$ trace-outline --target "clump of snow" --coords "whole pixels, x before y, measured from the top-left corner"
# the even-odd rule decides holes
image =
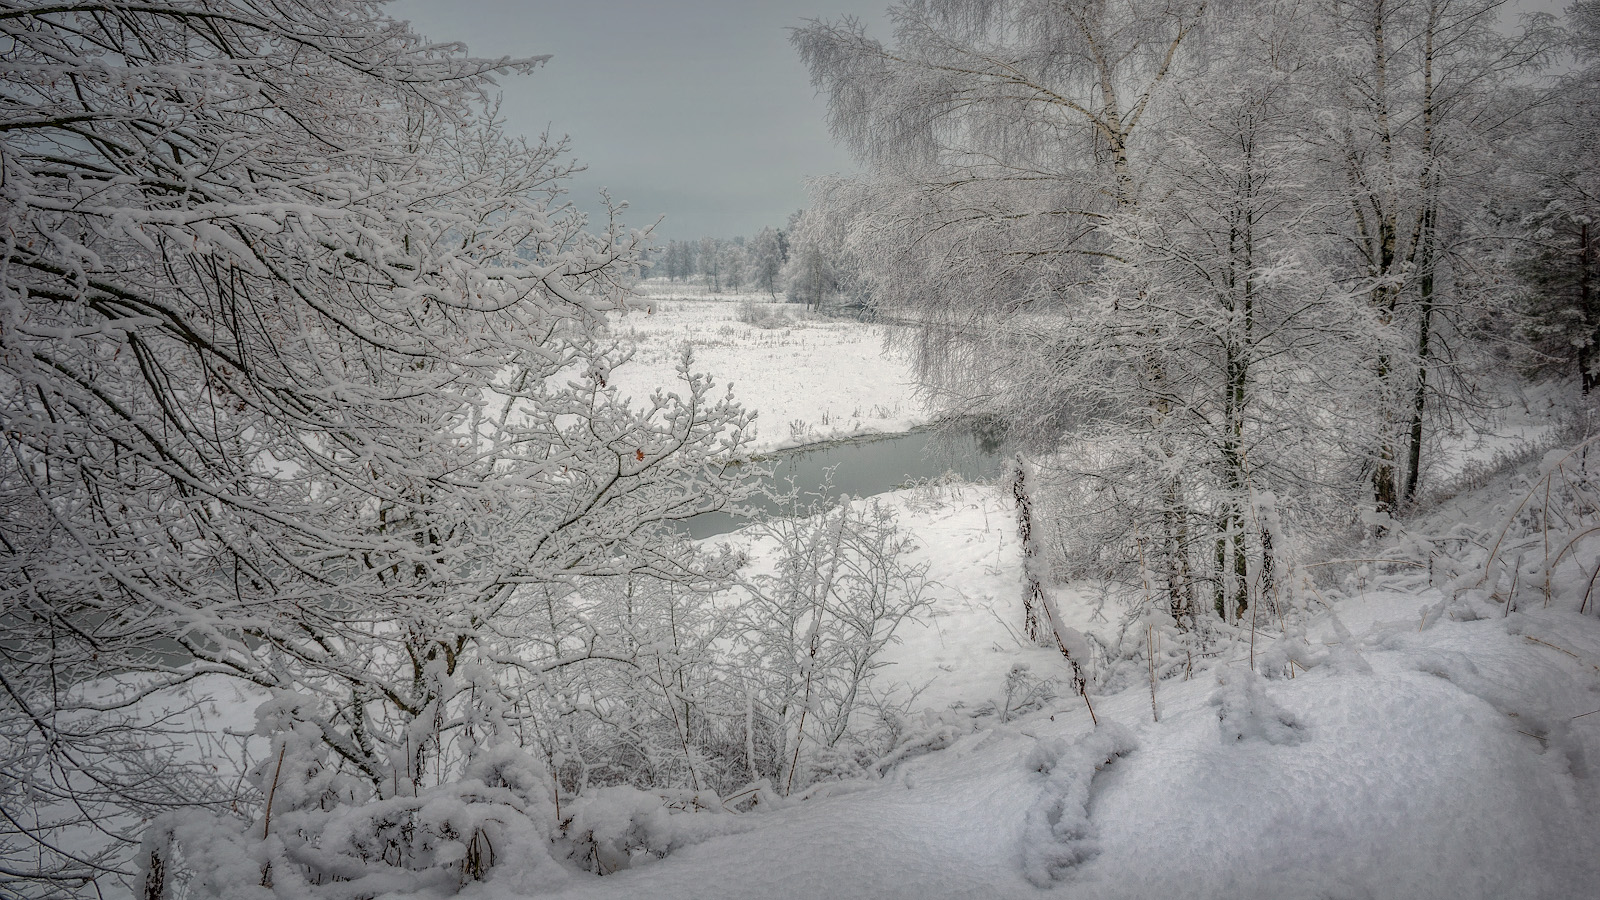
[[[1261,681],[1252,670],[1241,672],[1224,673],[1218,677],[1219,688],[1208,701],[1218,708],[1219,732],[1224,743],[1258,739],[1277,746],[1298,744],[1303,738],[1303,727],[1292,714],[1281,707],[1267,694]]]
[[[1103,721],[1091,732],[1069,742],[1056,738],[1043,740],[1029,757],[1027,766],[1049,776],[1040,797],[1026,812],[1022,853],[1023,872],[1029,881],[1042,889],[1066,878],[1071,871],[1099,853],[1089,815],[1090,793],[1097,774],[1123,756],[1138,748],[1132,732],[1115,722]]]

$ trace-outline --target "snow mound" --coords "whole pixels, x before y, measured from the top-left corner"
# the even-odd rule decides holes
[[[1089,812],[1091,789],[1098,773],[1137,748],[1137,742],[1129,729],[1107,720],[1093,731],[1069,743],[1056,738],[1041,742],[1029,759],[1030,766],[1049,775],[1044,791],[1026,815],[1022,861],[1024,874],[1034,885],[1044,888],[1067,878],[1071,871],[1097,854]]]
[[[1221,740],[1225,743],[1248,740],[1258,740],[1277,745],[1291,745],[1299,743],[1303,737],[1303,726],[1293,715],[1282,708],[1269,696],[1255,673],[1248,672],[1222,675],[1219,679],[1219,688],[1210,698],[1211,705],[1217,706]]]

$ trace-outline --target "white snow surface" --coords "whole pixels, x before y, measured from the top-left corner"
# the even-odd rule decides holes
[[[1289,680],[1252,675],[1245,645],[1197,677],[1158,684],[1159,722],[1153,722],[1148,684],[1094,700],[1102,726],[1093,727],[1081,700],[1067,692],[1038,712],[970,734],[948,748],[902,762],[880,780],[845,784],[787,809],[740,815],[749,830],[718,836],[606,877],[574,875],[550,895],[566,898],[886,898],[1152,898],[1560,898],[1594,897],[1600,884],[1600,856],[1595,850],[1600,800],[1590,766],[1600,759],[1600,715],[1581,715],[1600,708],[1600,621],[1553,607],[1509,614],[1486,604],[1423,624],[1422,610],[1442,597],[1415,578],[1371,584],[1314,620],[1308,636],[1321,663]],[[923,687],[916,704],[936,708],[997,701],[1012,665],[1025,662],[1035,675],[1065,676],[1060,658],[1019,642],[1021,559],[1007,505],[992,488],[960,486],[902,491],[888,498],[924,549],[935,606],[891,651],[879,680]],[[1063,617],[1102,629],[1078,594],[1060,593]],[[482,889],[497,900],[520,896],[496,890],[492,880]]]
[[[1159,682],[1154,722],[1148,683],[1092,698],[1102,726],[1094,727],[1059,655],[1021,639],[1022,557],[1010,498],[990,486],[929,484],[880,496],[920,546],[913,561],[927,564],[931,604],[885,652],[874,689],[973,730],[941,750],[905,759],[879,779],[830,784],[788,807],[753,812],[656,816],[672,850],[664,860],[641,854],[625,870],[601,877],[556,866],[536,885],[491,878],[462,894],[480,900],[538,897],[674,900],[830,898],[1204,898],[1296,900],[1584,898],[1600,894],[1600,619],[1559,602],[1510,612],[1487,600],[1448,600],[1418,567],[1397,566],[1395,577],[1364,569],[1308,625],[1307,669],[1288,680],[1252,674],[1249,647],[1241,642],[1190,678]],[[248,732],[256,700],[232,683],[207,678],[194,691],[211,696],[196,727]],[[1484,521],[1513,492],[1509,473],[1451,499],[1416,528]],[[1104,639],[1114,633],[1121,609],[1096,609],[1093,591],[1076,584],[1054,592],[1065,624]],[[1034,680],[1056,679],[1059,696],[1021,717],[974,716],[1005,702],[1008,677],[1021,665]],[[682,303],[683,317],[661,334],[714,333],[736,313]],[[877,340],[849,324],[834,344],[877,359]],[[637,791],[591,811],[597,818],[639,803]],[[747,531],[716,538],[759,552],[762,542]],[[625,815],[612,830],[634,827]]]
[[[686,346],[694,352],[694,370],[711,374],[720,385],[733,385],[736,400],[758,413],[753,453],[864,435],[900,433],[933,420],[933,409],[918,396],[908,361],[899,353],[885,352],[885,326],[850,321],[806,317],[801,306],[773,301],[765,294],[706,293],[702,286],[650,279],[636,289],[646,307],[613,320],[611,334],[634,345],[634,359],[613,371],[613,380],[622,393],[642,401],[656,390],[677,391],[676,368]],[[740,321],[740,307],[747,303],[791,321],[782,327],[763,328]]]

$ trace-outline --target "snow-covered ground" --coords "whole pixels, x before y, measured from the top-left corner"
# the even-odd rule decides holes
[[[1562,426],[1582,412],[1573,407],[1573,385],[1563,379],[1527,386],[1512,382],[1491,393],[1498,401],[1475,423],[1460,423],[1453,431],[1442,434],[1433,457],[1432,481],[1439,484],[1448,484],[1474,472],[1496,467],[1516,458],[1548,447],[1551,441],[1559,438]]]
[[[1094,693],[1098,727],[1071,688],[1063,659],[1022,639],[1022,554],[1010,498],[992,486],[933,483],[880,496],[918,546],[910,562],[927,566],[929,606],[883,654],[873,690],[902,699],[953,738],[943,748],[887,766],[884,777],[827,785],[805,800],[755,812],[675,814],[673,850],[664,860],[638,855],[632,868],[599,877],[549,864],[536,885],[488,881],[467,891],[479,900],[537,897],[677,900],[819,898],[1209,898],[1286,900],[1572,898],[1600,896],[1600,617],[1576,612],[1579,589],[1559,585],[1547,607],[1530,581],[1513,611],[1489,588],[1462,591],[1464,567],[1444,555],[1487,543],[1542,465],[1534,458],[1492,475],[1397,529],[1401,539],[1363,552],[1400,560],[1397,565],[1350,566],[1348,579],[1326,576],[1305,601],[1304,637],[1268,640],[1253,649],[1243,637],[1194,669],[1151,686],[1141,677]],[[738,327],[736,303],[690,299],[643,319],[640,358],[665,366],[674,342]],[[1055,592],[1065,622],[1112,643],[1122,614],[1114,602],[1099,610],[1094,590],[1075,584]],[[203,728],[249,732],[256,698],[229,683],[207,681]],[[866,326],[811,322],[795,331],[832,333],[829,354],[877,359],[878,339]],[[759,551],[762,540],[749,531],[712,539]],[[1517,428],[1557,427],[1534,419],[1536,402]],[[1292,656],[1294,677],[1265,677]],[[760,346],[761,334],[743,334],[740,353]],[[773,402],[802,402],[772,389]],[[1482,446],[1455,450],[1474,461]]]
[[[636,288],[648,307],[614,320],[611,333],[636,345],[633,361],[615,370],[612,377],[623,393],[642,399],[657,389],[674,390],[677,366],[686,346],[694,352],[694,370],[710,373],[721,385],[733,384],[736,399],[758,412],[756,440],[750,449],[755,453],[854,436],[903,432],[932,420],[932,410],[917,396],[908,363],[900,354],[884,351],[884,325],[806,317],[801,306],[772,301],[766,294],[709,293],[701,286],[650,279]],[[748,304],[779,325],[763,328],[740,320],[740,310]]]
[[[1447,579],[1404,564],[1386,576],[1372,566],[1314,606],[1302,644],[1256,647],[1258,658],[1288,651],[1307,667],[1271,680],[1252,672],[1249,646],[1242,642],[1189,678],[1157,684],[1154,715],[1147,683],[1096,698],[1097,729],[1078,698],[1065,693],[1037,711],[1004,723],[994,717],[952,746],[902,763],[881,780],[853,784],[786,809],[746,815],[740,829],[603,878],[574,876],[555,895],[566,898],[994,898],[1054,895],[1078,898],[1579,898],[1600,892],[1600,853],[1595,852],[1600,796],[1592,766],[1600,760],[1600,711],[1600,668],[1600,621],[1562,600],[1509,612],[1486,592],[1443,592]],[[886,498],[922,546],[935,604],[888,652],[879,680],[922,688],[917,705],[970,711],[1003,702],[1007,674],[1020,662],[1036,676],[1066,676],[1060,658],[1019,640],[1021,556],[1008,503],[991,487],[951,486],[903,491]],[[1508,494],[1508,475],[1473,497],[1459,497],[1447,517],[1489,519]],[[1096,618],[1082,600],[1062,591],[1063,616],[1087,624]]]

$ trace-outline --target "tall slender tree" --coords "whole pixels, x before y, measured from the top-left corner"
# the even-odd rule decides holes
[[[1566,43],[1578,65],[1561,78],[1517,159],[1532,176],[1530,185],[1533,202],[1523,215],[1533,243],[1522,270],[1535,289],[1530,300],[1530,338],[1540,359],[1575,370],[1584,394],[1600,388],[1600,99],[1600,3],[1586,0],[1569,7]]]
[[[1539,28],[1508,38],[1497,29],[1497,15],[1509,5],[1503,0],[1335,0],[1323,18],[1329,43],[1353,49],[1329,65],[1332,117],[1325,144],[1328,164],[1342,177],[1346,218],[1340,227],[1350,254],[1349,279],[1366,293],[1384,341],[1372,363],[1381,395],[1375,400],[1384,426],[1372,450],[1371,483],[1377,508],[1388,513],[1413,500],[1420,484],[1433,381],[1448,374],[1448,355],[1440,353],[1441,327],[1448,328],[1469,301],[1470,266],[1457,266],[1484,249],[1471,243],[1483,196],[1493,196],[1492,160],[1519,126],[1525,96],[1510,81],[1537,63],[1550,48]]]

